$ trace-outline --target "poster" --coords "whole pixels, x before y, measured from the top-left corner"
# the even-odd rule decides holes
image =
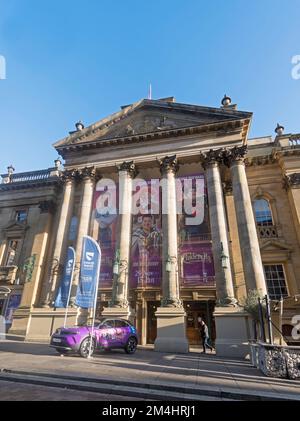
[[[181,286],[189,287],[200,286],[214,286],[214,270],[211,241],[209,216],[206,191],[203,173],[177,178],[177,195],[178,275]],[[147,206],[140,206],[140,212],[133,212],[132,219],[130,263],[129,272],[129,288],[156,288],[161,287],[162,277],[162,243],[163,239],[162,228],[162,189],[153,193],[159,184],[159,180],[149,180],[144,183],[143,187],[145,195],[139,197],[149,197],[149,202]],[[117,248],[116,242],[118,223],[118,185],[113,190],[110,186],[108,189],[102,188],[95,192],[94,209],[94,214],[98,224],[97,241],[101,246],[102,254],[102,262],[100,278],[100,287],[112,287],[113,265]],[[187,207],[187,198],[191,199]],[[136,202],[132,208],[137,209]],[[197,188],[202,184],[202,190]],[[133,199],[136,192],[133,191]],[[156,199],[157,203],[153,203]]]

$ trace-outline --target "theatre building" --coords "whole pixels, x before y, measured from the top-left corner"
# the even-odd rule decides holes
[[[219,355],[245,356],[248,351],[248,342],[253,336],[251,318],[242,305],[251,290],[263,295],[268,294],[273,303],[274,323],[290,338],[292,327],[292,318],[297,312],[300,295],[300,134],[285,134],[283,127],[278,125],[275,136],[247,139],[253,113],[238,110],[228,97],[224,97],[220,107],[216,108],[178,103],[172,97],[155,100],[145,99],[122,107],[119,111],[87,127],[78,122],[74,131],[53,145],[64,163],[56,159],[55,166],[44,170],[19,173],[10,165],[0,184],[0,314],[5,317],[8,332],[31,341],[47,341],[54,330],[63,324],[64,309],[54,307],[55,298],[61,281],[67,247],[73,246],[77,254],[68,318],[68,324],[86,323],[91,312],[73,305],[80,278],[80,264],[83,236],[89,235],[99,243],[102,253],[98,298],[97,315],[130,319],[138,329],[141,344],[153,344],[157,351],[188,352],[189,346],[199,344],[199,318],[205,319]],[[276,301],[283,298],[283,313],[278,318]]]

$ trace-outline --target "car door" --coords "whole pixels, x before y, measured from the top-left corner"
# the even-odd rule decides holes
[[[100,340],[101,344],[105,346],[110,348],[117,347],[120,343],[117,336],[117,332],[115,326],[115,321],[112,319],[108,319],[101,323],[101,324],[99,328],[100,336]]]
[[[126,321],[117,319],[116,318],[115,323],[116,333],[120,346],[124,346],[127,342],[128,338],[130,335],[130,327],[128,323]]]

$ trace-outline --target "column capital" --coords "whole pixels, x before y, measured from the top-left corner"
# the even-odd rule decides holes
[[[56,210],[56,203],[52,200],[44,200],[46,201],[41,201],[39,204],[40,212],[43,213],[47,213],[54,214]]]
[[[135,164],[134,165],[134,161],[125,161],[121,164],[116,166],[118,167],[117,168],[118,172],[125,171],[131,178],[135,178],[137,176],[138,172],[138,171]]]
[[[237,146],[230,149],[225,148],[222,155],[224,164],[229,167],[233,165],[235,163],[243,164],[244,166],[245,154],[246,156],[248,150],[248,146],[246,145],[242,145],[244,146],[237,147]]]
[[[95,181],[97,176],[96,171],[94,166],[89,166],[91,167],[85,167],[79,170],[78,171],[78,175],[81,180],[86,181]]]
[[[160,163],[160,168],[161,174],[163,174],[171,172],[175,174],[178,171],[179,167],[178,161],[176,155],[172,155],[174,156],[167,156],[162,159],[158,159],[159,165]]]
[[[217,149],[215,150],[211,149],[208,151],[204,152],[200,152],[200,161],[204,169],[208,168],[209,166],[218,165],[222,162],[223,153],[223,149]]]
[[[293,174],[284,175],[283,180],[283,187],[287,190],[291,188],[300,188],[300,173],[291,173]]]
[[[64,170],[61,176],[61,178],[64,183],[76,181],[78,177],[78,173],[77,169],[66,169],[68,170]]]

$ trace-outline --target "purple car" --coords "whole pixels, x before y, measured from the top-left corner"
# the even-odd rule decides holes
[[[91,348],[91,355],[97,350],[103,350],[108,351],[114,348],[123,348],[127,354],[132,354],[137,350],[138,338],[135,327],[126,320],[120,319],[112,319],[102,318],[99,322],[95,323],[93,336],[93,340]],[[69,352],[74,352],[79,353],[82,357],[87,358],[89,354],[91,336],[92,326],[73,326],[75,327],[58,328],[51,338],[50,346],[55,348],[60,354],[65,354]]]

